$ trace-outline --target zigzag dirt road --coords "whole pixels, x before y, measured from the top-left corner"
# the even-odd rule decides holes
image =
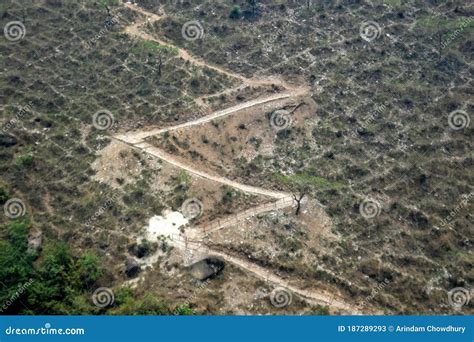
[[[180,161],[173,156],[145,142],[144,139],[150,136],[174,130],[181,129],[203,124],[212,120],[236,113],[245,109],[300,96],[306,94],[306,89],[302,87],[294,87],[276,77],[250,79],[206,62],[194,57],[184,49],[176,47],[179,52],[179,57],[184,59],[195,65],[212,69],[218,72],[240,80],[246,85],[260,86],[265,85],[280,85],[287,91],[275,95],[246,102],[179,125],[166,128],[156,128],[142,131],[128,132],[117,134],[112,138],[163,160],[196,176],[227,185],[244,192],[265,196],[275,199],[279,210],[292,206],[291,194],[256,187],[239,183],[224,177],[212,175]],[[204,239],[211,232],[227,227],[229,222],[223,224],[211,223],[207,234],[193,233],[192,242],[183,243],[183,237],[176,237],[174,241],[175,245],[194,250],[201,254],[209,254],[216,255],[266,281],[291,291],[312,304],[328,305],[333,308],[356,314],[360,312],[360,308],[356,305],[350,303],[338,295],[333,295],[317,289],[302,289],[290,284],[282,278],[255,264],[220,251],[206,247]],[[128,8],[141,14],[146,18],[125,28],[125,32],[133,37],[141,39],[152,40],[165,45],[171,44],[141,31],[140,27],[147,23],[152,23],[164,17],[146,11],[136,5],[125,4]],[[270,208],[263,206],[253,208],[256,213],[268,211]],[[240,213],[240,220],[252,216],[252,212]],[[237,214],[235,219],[239,221],[239,214]]]
[[[163,128],[159,128],[143,131],[128,132],[116,135],[115,138],[129,143],[136,144],[142,142],[147,137],[175,130],[203,124],[222,117],[236,113],[241,110],[276,101],[290,98],[292,95],[286,92],[284,93],[278,94],[250,101],[222,110],[216,112],[206,116],[187,122],[174,126]]]

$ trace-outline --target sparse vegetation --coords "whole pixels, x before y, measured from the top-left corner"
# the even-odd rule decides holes
[[[142,292],[120,286],[126,279],[122,268],[151,217],[164,214],[166,208],[177,212],[188,197],[199,197],[207,210],[193,224],[207,224],[261,204],[263,199],[201,179],[135,149],[113,154],[117,142],[108,137],[116,132],[178,125],[230,106],[289,91],[290,87],[303,91],[296,97],[255,107],[202,124],[168,132],[145,140],[190,166],[242,184],[292,193],[297,204],[294,216],[288,208],[252,217],[252,230],[243,224],[216,233],[215,247],[293,279],[302,288],[315,285],[342,294],[355,302],[366,298],[382,279],[391,279],[369,303],[389,313],[446,314],[456,311],[445,303],[447,290],[472,283],[472,200],[463,202],[463,195],[472,194],[472,125],[453,130],[447,119],[457,109],[472,117],[472,23],[465,25],[469,7],[461,3],[384,1],[362,8],[357,1],[328,2],[238,1],[220,4],[207,0],[196,6],[143,0],[139,5],[155,14],[165,12],[163,19],[146,25],[147,17],[116,0],[86,1],[60,1],[32,2],[7,1],[0,9],[4,21],[24,20],[28,34],[19,42],[0,41],[4,71],[0,77],[3,100],[0,139],[0,205],[12,198],[21,198],[26,213],[17,220],[0,215],[0,304],[13,296],[15,287],[33,281],[5,313],[11,314],[209,314],[216,306],[234,313],[223,286],[238,279],[242,288],[253,294],[254,276],[227,267],[212,295],[186,305],[172,290],[180,286],[189,297],[194,290],[168,241],[154,241],[133,256],[140,259],[159,252],[152,265],[159,271],[145,273]],[[99,285],[114,288],[116,303],[105,310],[92,305],[91,294]],[[205,29],[205,39],[188,42],[181,34],[182,24],[197,18]],[[290,126],[278,131],[268,121],[276,109],[292,109]],[[114,126],[104,131],[93,125],[93,115],[103,108],[113,114]],[[381,32],[370,43],[360,35],[359,26],[369,18],[380,26]],[[326,314],[333,308],[299,305],[278,312]],[[245,303],[242,313],[276,313],[275,308]],[[41,231],[44,240],[40,249],[29,249],[29,233]],[[361,216],[361,202],[372,200],[377,210],[372,218]],[[271,84],[258,85],[230,75],[234,73],[261,80],[268,76]],[[126,28],[141,30],[147,35],[145,40],[126,32]],[[120,13],[118,23],[104,30],[104,22]],[[473,306],[464,306],[462,313],[470,313]],[[29,109],[20,115],[19,108],[29,105]],[[226,19],[218,25],[215,18]],[[195,60],[183,58],[189,53]]]

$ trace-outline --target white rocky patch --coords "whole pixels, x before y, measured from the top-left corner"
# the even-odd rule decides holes
[[[148,227],[147,228],[147,239],[151,241],[156,241],[159,236],[163,236],[171,238],[171,243],[175,242],[182,241],[183,235],[180,231],[179,227],[185,226],[189,221],[179,212],[168,210],[163,211],[163,216],[158,215],[150,218]]]

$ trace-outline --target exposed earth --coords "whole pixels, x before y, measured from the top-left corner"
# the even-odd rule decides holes
[[[170,314],[231,315],[268,314],[302,315],[379,314],[473,314],[473,307],[472,118],[474,6],[463,1],[437,2],[407,1],[199,1],[88,1],[40,0],[27,3],[11,0],[0,5],[2,27],[17,25],[16,31],[5,30],[2,43],[0,163],[0,201],[5,212],[0,219],[0,303],[9,301],[21,284],[30,284],[21,296],[5,309],[7,314]],[[99,288],[112,301],[97,305]]]

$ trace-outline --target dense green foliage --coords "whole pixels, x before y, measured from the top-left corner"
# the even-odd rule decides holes
[[[146,295],[139,300],[131,288],[118,288],[115,292],[115,301],[108,308],[102,309],[94,306],[92,300],[92,292],[99,286],[98,281],[103,272],[99,258],[91,252],[86,252],[80,257],[73,256],[67,246],[62,242],[48,243],[40,253],[28,252],[28,244],[27,235],[31,224],[26,220],[14,220],[7,224],[1,226],[0,255],[0,301],[0,313],[5,314],[93,314],[101,313],[136,315],[144,314],[163,315],[191,315],[196,312],[188,306],[179,305],[174,309],[162,301],[150,295]]]
[[[11,303],[3,310],[9,314],[17,313],[26,314],[70,314],[75,302],[86,295],[89,289],[96,281],[102,272],[99,265],[99,260],[93,253],[85,253],[81,258],[74,258],[63,242],[48,243],[39,255],[34,252],[28,252],[28,243],[27,236],[30,224],[27,220],[20,221],[15,220],[1,227],[2,235],[7,238],[0,242],[0,280],[3,286],[0,291],[0,303]]]

